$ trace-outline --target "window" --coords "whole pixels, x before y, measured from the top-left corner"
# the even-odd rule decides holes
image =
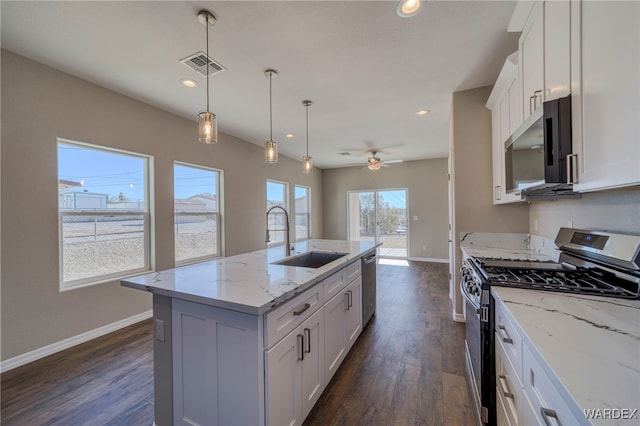
[[[284,244],[286,232],[286,225],[285,214],[279,209],[275,209],[268,215],[268,224],[270,239],[269,246],[275,245]],[[280,206],[288,211],[288,184],[282,182],[267,180],[266,186],[267,204],[267,210],[275,206]]]
[[[175,256],[176,264],[182,264],[214,257],[221,256],[220,219],[220,171],[197,166],[174,163],[174,218],[175,240]]]
[[[149,222],[149,180],[148,176],[150,157],[86,144],[66,141],[58,139],[58,176],[60,239],[60,286],[62,290],[104,282],[151,270],[151,252]]]
[[[295,241],[306,240],[310,238],[310,188],[296,185],[294,193],[295,195]]]

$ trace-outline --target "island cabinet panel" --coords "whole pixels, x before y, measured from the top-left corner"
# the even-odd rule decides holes
[[[325,357],[326,367],[325,371],[327,381],[330,381],[342,362],[346,355],[346,343],[345,312],[347,308],[348,296],[346,291],[336,295],[325,304],[324,314],[325,328]]]
[[[359,275],[346,289],[348,296],[348,310],[345,312],[346,346],[347,353],[350,350],[359,336],[362,330],[362,279]]]
[[[362,330],[362,280],[359,274],[353,281],[338,294],[333,297],[325,306],[325,359],[326,367],[325,371],[327,382],[332,378],[360,334]]]
[[[172,323],[173,353],[174,418],[173,425],[198,425],[259,424],[263,423],[262,409],[264,400],[262,375],[259,373],[263,370],[260,341],[260,317],[175,299],[173,303]]]
[[[321,308],[305,321],[270,349],[265,352],[265,359],[267,399],[267,417],[269,425],[300,425],[318,399],[325,387],[324,372],[323,309]]]

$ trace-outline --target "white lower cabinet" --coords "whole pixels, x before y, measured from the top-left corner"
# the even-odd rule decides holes
[[[574,425],[589,424],[585,419],[573,416],[577,409],[572,411],[569,407],[572,403],[563,398],[553,382],[558,380],[545,371],[534,355],[534,351],[525,340],[515,320],[501,301],[496,299],[495,308],[496,330],[495,334],[496,408],[497,425],[549,425],[553,424],[566,425]]]
[[[300,425],[318,399],[325,387],[324,372],[324,345],[323,308],[321,308],[265,353],[266,388],[268,397],[267,412],[268,425]]]
[[[172,345],[173,419],[161,419],[158,424],[193,425],[255,425],[289,426],[302,424],[360,334],[362,329],[362,280],[360,274],[360,258],[310,288],[263,315],[253,315],[177,299],[172,300]],[[325,302],[325,294],[334,295]]]
[[[325,304],[325,361],[326,365],[325,370],[327,382],[332,378],[360,333],[362,328],[361,300],[362,282],[360,275],[348,285]]]

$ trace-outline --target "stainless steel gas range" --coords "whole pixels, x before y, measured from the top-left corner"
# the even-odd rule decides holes
[[[494,301],[490,291],[492,286],[502,286],[536,290],[605,297],[640,299],[640,236],[634,236],[567,228],[561,228],[554,242],[561,252],[558,261],[471,257],[464,260],[462,268],[461,291],[464,297],[466,314],[466,355],[469,380],[480,423],[491,425],[496,424],[495,403],[495,359],[494,348],[495,340]]]

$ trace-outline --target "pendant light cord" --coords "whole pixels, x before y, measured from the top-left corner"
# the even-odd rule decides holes
[[[209,52],[209,34],[208,36],[209,30],[209,13],[204,14],[206,18],[205,22],[206,32],[206,53],[207,57],[206,62],[206,72],[207,76],[206,81],[207,97],[206,95],[207,101],[207,107],[206,109],[208,113],[209,111],[209,65],[210,61]]]
[[[270,113],[270,141],[273,141],[272,130],[272,81],[273,71],[269,71],[269,93],[270,109],[269,107]]]
[[[305,105],[306,113],[306,155],[308,158],[308,151],[309,141],[308,134],[309,136],[308,123],[308,109],[309,105]]]

